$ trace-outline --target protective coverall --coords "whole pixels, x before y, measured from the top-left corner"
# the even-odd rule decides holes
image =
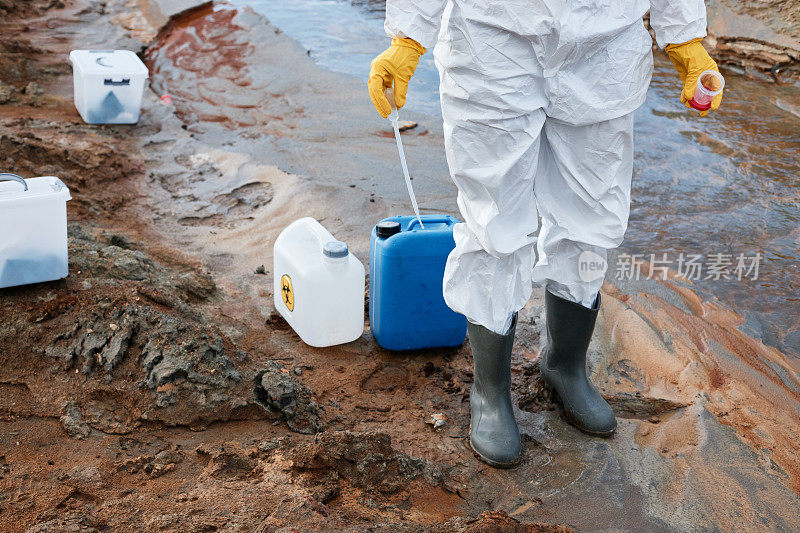
[[[540,368],[543,379],[556,390],[569,422],[592,435],[611,436],[617,426],[613,411],[586,376],[586,354],[600,304],[599,290],[606,270],[607,251],[620,245],[628,223],[633,155],[633,111],[643,103],[652,73],[652,40],[641,19],[648,10],[658,45],[665,47],[684,83],[681,100],[688,103],[694,92],[694,83],[702,70],[718,68],[698,41],[707,34],[704,0],[387,0],[386,30],[394,44],[373,61],[368,89],[376,109],[385,117],[389,108],[382,89],[394,83],[397,107],[404,105],[407,85],[421,54],[434,45],[434,57],[438,68],[447,160],[458,191],[458,205],[465,222],[454,227],[455,248],[447,260],[443,286],[444,299],[452,309],[467,316],[475,373],[470,397],[471,413],[470,445],[488,465],[506,467],[514,464],[522,450],[510,396],[510,361],[517,313],[530,298],[533,284],[546,284],[547,347],[542,351]],[[721,94],[710,105],[719,108]]]
[[[602,283],[603,272],[580,270],[579,257],[603,264],[607,250],[620,245],[628,222],[633,150],[632,141],[633,111],[643,103],[652,72],[651,39],[641,20],[648,8],[660,47],[707,35],[704,0],[504,0],[387,0],[385,28],[390,37],[408,37],[433,50],[439,73],[447,159],[458,190],[458,205],[465,222],[454,229],[456,248],[447,262],[443,296],[450,307],[498,334],[508,331],[514,312],[522,308],[530,297],[534,282],[546,282],[553,293],[590,308]],[[543,223],[537,243],[538,214]]]

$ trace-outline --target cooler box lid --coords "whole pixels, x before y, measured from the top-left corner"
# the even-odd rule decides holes
[[[148,69],[141,60],[134,52],[127,50],[72,50],[69,58],[81,73],[89,75],[109,75],[148,76]]]
[[[7,174],[0,173],[0,206],[12,204],[32,199],[38,199],[51,197],[63,199],[65,201],[70,200],[71,196],[69,190],[63,182],[57,177],[49,176],[26,179],[24,180],[27,185],[27,191],[24,186],[16,177],[12,178]]]

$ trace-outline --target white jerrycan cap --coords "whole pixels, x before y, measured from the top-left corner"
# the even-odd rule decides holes
[[[347,244],[341,241],[330,241],[325,243],[323,247],[323,255],[326,257],[335,259],[344,258],[349,255],[349,250]]]

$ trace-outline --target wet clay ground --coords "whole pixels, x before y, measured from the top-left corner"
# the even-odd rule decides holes
[[[379,349],[368,333],[349,345],[321,350],[305,346],[272,309],[271,245],[280,229],[299,216],[315,216],[365,260],[367,231],[376,220],[404,209],[364,186],[352,187],[356,166],[317,175],[314,170],[336,164],[323,156],[337,148],[329,130],[314,130],[309,119],[335,90],[345,106],[362,83],[318,69],[298,46],[254,13],[203,7],[157,31],[132,1],[0,2],[6,14],[0,25],[0,168],[27,176],[57,175],[70,187],[70,276],[62,281],[0,291],[0,531],[541,531],[600,530],[662,531],[800,529],[800,472],[796,471],[800,417],[800,380],[784,355],[738,332],[736,315],[695,295],[690,284],[677,278],[605,289],[604,309],[590,356],[595,379],[619,416],[619,432],[612,440],[592,439],[566,425],[537,371],[543,305],[538,294],[522,312],[513,361],[513,393],[526,449],[520,466],[510,471],[496,471],[475,460],[466,443],[471,365],[469,348],[396,354]],[[102,46],[144,51],[155,91],[146,91],[142,118],[136,127],[84,125],[72,104],[69,49]],[[359,119],[358,106],[347,119],[371,139],[382,139],[377,123]],[[338,157],[358,151],[358,135],[351,132]],[[303,175],[287,172],[290,161],[307,157]],[[438,149],[439,130],[430,125],[431,151]],[[446,424],[434,430],[432,414],[444,413]],[[165,91],[174,96],[174,107],[158,101]],[[422,128],[408,137],[422,144]]]

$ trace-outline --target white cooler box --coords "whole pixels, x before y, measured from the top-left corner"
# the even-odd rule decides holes
[[[0,225],[3,229],[0,233],[0,288],[22,285],[65,278],[68,274],[67,224],[66,202],[71,199],[70,192],[60,179],[50,176],[24,180],[17,175],[0,173]]]
[[[90,124],[133,124],[138,121],[145,81],[148,77],[148,69],[135,53],[125,50],[74,50],[69,54],[73,65],[74,102],[83,120]]]

